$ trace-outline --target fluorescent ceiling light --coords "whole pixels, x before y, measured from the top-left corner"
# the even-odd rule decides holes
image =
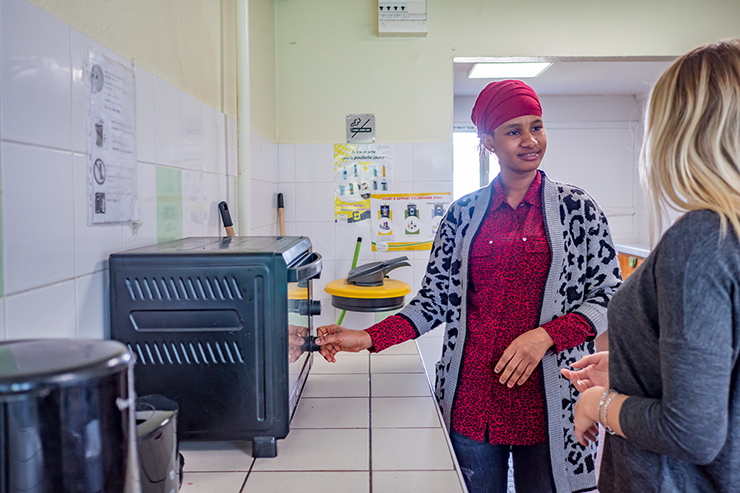
[[[478,63],[473,66],[468,76],[470,78],[483,78],[496,79],[519,78],[532,78],[538,76],[553,63],[549,62],[517,62],[515,63]]]

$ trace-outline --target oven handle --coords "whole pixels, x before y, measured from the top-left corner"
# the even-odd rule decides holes
[[[298,282],[309,279],[319,278],[322,270],[322,258],[320,254],[315,252],[312,252],[297,266],[288,269],[288,282]]]

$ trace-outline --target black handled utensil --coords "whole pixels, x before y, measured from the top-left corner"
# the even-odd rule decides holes
[[[218,205],[221,216],[223,223],[227,236],[231,237],[235,236],[233,225],[227,204],[224,200]]]

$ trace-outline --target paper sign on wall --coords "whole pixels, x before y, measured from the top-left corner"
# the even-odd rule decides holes
[[[136,168],[135,109],[135,87],[133,70],[88,47],[87,81],[88,93],[88,225],[138,221]]]
[[[392,144],[335,144],[334,148],[335,206],[335,223],[344,225],[361,223],[368,224],[370,219],[370,193],[387,192],[392,190]]]
[[[450,193],[422,194],[424,193],[398,194],[371,194],[371,209],[372,251],[425,250],[430,249],[440,223],[452,201]]]

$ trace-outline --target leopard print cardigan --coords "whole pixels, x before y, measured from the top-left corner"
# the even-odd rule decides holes
[[[539,319],[541,324],[568,313],[575,312],[588,319],[598,336],[607,328],[606,310],[609,300],[621,282],[617,256],[605,216],[592,197],[580,188],[549,180],[543,171],[543,214],[552,257],[543,296]],[[446,425],[449,430],[453,405],[466,338],[468,265],[470,246],[488,208],[492,184],[454,202],[439,226],[421,288],[415,298],[399,313],[409,318],[420,335],[446,322],[446,332],[440,361],[436,365],[436,396]],[[542,359],[547,415],[547,429],[553,474],[557,492],[584,492],[596,489],[595,466],[595,443],[585,448],[576,441],[573,425],[573,411],[579,392],[559,371],[594,350],[593,340],[556,354],[552,347]]]

